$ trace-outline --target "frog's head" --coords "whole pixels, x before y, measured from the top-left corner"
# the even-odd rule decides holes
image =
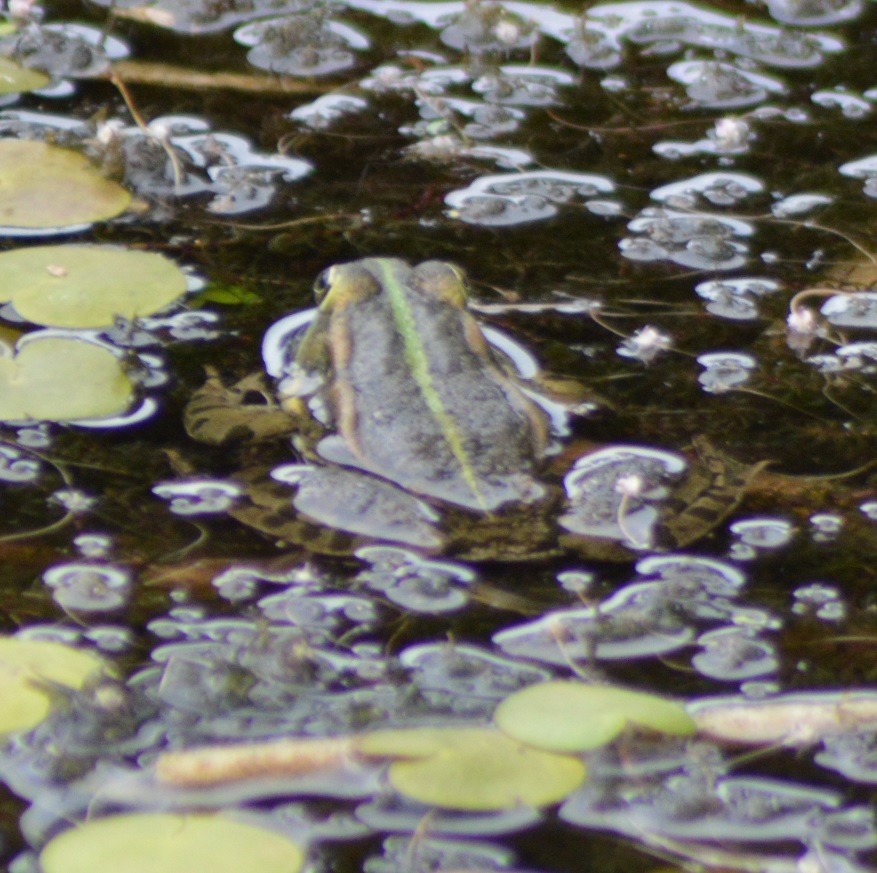
[[[348,306],[384,292],[390,292],[404,288],[431,297],[456,308],[465,309],[468,299],[468,287],[465,272],[454,264],[436,260],[425,261],[413,268],[400,259],[392,258],[369,258],[332,266],[321,272],[315,281],[314,288],[315,299],[321,312],[337,312]]]
[[[372,270],[368,269],[368,261],[362,260],[353,262],[334,265],[322,271],[317,277],[314,283],[314,296],[320,312],[337,312],[349,305],[379,294],[381,290],[381,283]]]
[[[443,302],[461,309],[466,307],[469,297],[469,289],[466,274],[461,268],[452,263],[435,260],[429,260],[421,263],[414,268],[411,284],[422,293],[435,297]]]

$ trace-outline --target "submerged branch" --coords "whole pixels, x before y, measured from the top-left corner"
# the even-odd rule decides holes
[[[138,61],[117,61],[110,70],[95,77],[108,80],[117,79],[128,85],[144,85],[201,91],[210,90],[222,90],[271,96],[323,94],[337,86],[305,80],[259,74],[224,72],[226,71],[205,72],[167,64]]]
[[[348,762],[353,759],[353,743],[350,737],[332,738],[297,738],[251,744],[243,743],[205,747],[166,753],[159,756],[156,763],[156,774],[159,781],[181,787],[203,787],[265,777],[297,777],[332,769]]]

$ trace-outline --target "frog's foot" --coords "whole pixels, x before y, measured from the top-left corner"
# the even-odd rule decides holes
[[[251,374],[231,386],[225,386],[214,367],[205,367],[207,378],[203,386],[194,393],[184,410],[184,426],[189,436],[198,441],[214,445],[225,445],[237,442],[267,440],[289,434],[293,429],[292,420],[275,402],[261,373]]]

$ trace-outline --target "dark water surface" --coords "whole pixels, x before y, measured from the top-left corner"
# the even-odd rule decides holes
[[[149,767],[158,751],[232,739],[333,735],[390,723],[485,722],[499,698],[538,679],[577,675],[680,698],[867,689],[875,685],[877,514],[875,482],[877,298],[830,295],[832,289],[866,290],[877,274],[873,245],[877,166],[874,6],[825,0],[696,5],[656,1],[592,6],[509,3],[505,12],[460,4],[379,0],[285,5],[350,44],[316,54],[304,24],[256,26],[243,20],[192,34],[157,25],[213,20],[236,3],[169,3],[140,16],[87,3],[45,3],[44,23],[77,22],[108,29],[131,49],[117,71],[152,138],[154,167],[122,157],[113,170],[135,194],[135,206],[118,219],[58,238],[3,237],[3,249],[49,242],[100,241],[165,253],[207,281],[181,308],[219,316],[189,332],[156,326],[144,351],[159,358],[169,380],[147,391],[159,402],[154,417],[125,429],[3,426],[4,462],[39,460],[35,476],[3,483],[0,533],[2,630],[102,651],[120,670],[118,706],[75,694],[31,735],[12,738],[0,769],[7,784],[0,851],[14,873],[39,869],[33,853],[73,821],[131,809],[241,808],[308,843],[311,869],[379,873],[410,870],[631,871],[644,869],[873,870],[877,833],[871,803],[877,733],[845,727],[789,751],[758,741],[761,754],[736,760],[735,746],[629,737],[588,756],[592,778],[562,807],[485,817],[439,814],[371,786],[344,800],[326,786],[301,792],[183,798],[142,787],[109,792],[115,775]],[[231,381],[261,367],[261,335],[279,317],[311,306],[313,277],[335,263],[380,255],[452,261],[468,271],[478,312],[532,350],[550,376],[582,382],[594,394],[597,411],[572,423],[574,435],[591,444],[634,444],[693,456],[700,439],[742,464],[771,463],[730,517],[697,542],[656,565],[648,548],[618,564],[559,556],[525,564],[398,554],[331,559],[278,546],[193,497],[201,513],[181,514],[150,490],[182,469],[226,482],[249,450],[204,449],[185,435],[181,410],[211,364]],[[82,122],[64,143],[107,159],[132,118],[111,81],[62,73],[70,93],[23,95],[0,112],[0,137],[57,138],[55,122],[13,115],[19,109]],[[246,137],[257,156],[242,159],[232,146],[199,169],[185,154],[177,183],[165,152],[200,125],[210,133]],[[251,169],[222,184],[216,168],[237,162]],[[196,76],[237,74],[221,88]]]

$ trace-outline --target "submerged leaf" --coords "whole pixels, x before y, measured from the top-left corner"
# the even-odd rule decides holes
[[[3,702],[0,712],[0,735],[31,729],[48,714],[51,704],[48,685],[43,683],[51,683],[77,689],[81,688],[88,677],[99,672],[105,664],[91,653],[53,642],[0,637],[0,698]]]
[[[490,728],[419,728],[381,731],[361,737],[356,745],[361,754],[399,758],[389,766],[389,782],[402,794],[421,803],[442,808],[472,811],[500,810],[521,806],[542,806],[558,802],[577,789],[585,777],[585,765],[578,759],[527,746]]]
[[[0,141],[0,226],[13,228],[48,229],[86,224],[111,218],[125,211],[131,200],[131,194],[118,184],[102,176],[82,154],[37,141],[8,139]]]
[[[304,851],[289,839],[275,832],[217,815],[200,814],[186,815],[132,813],[92,820],[63,832],[49,842],[40,855],[40,869],[45,873],[191,873],[196,870],[214,873],[297,873],[302,867]]]
[[[0,271],[5,279],[0,293],[0,301],[11,301],[20,316],[38,324],[73,328],[98,327],[112,324],[117,315],[129,320],[159,311],[186,292],[186,277],[172,261],[159,254],[129,250],[114,246],[82,245],[59,245],[17,249],[0,254]]]
[[[19,421],[30,420],[65,421],[89,418],[105,418],[124,412],[132,401],[133,387],[118,358],[108,349],[88,342],[70,338],[51,337],[27,342],[14,358],[0,357],[0,421]]]
[[[579,751],[598,747],[612,741],[629,723],[655,731],[683,736],[695,733],[695,724],[682,705],[658,696],[606,686],[590,685],[572,681],[552,681],[527,687],[513,694],[500,703],[494,715],[495,722],[504,732],[519,740],[542,748],[560,751]]]

